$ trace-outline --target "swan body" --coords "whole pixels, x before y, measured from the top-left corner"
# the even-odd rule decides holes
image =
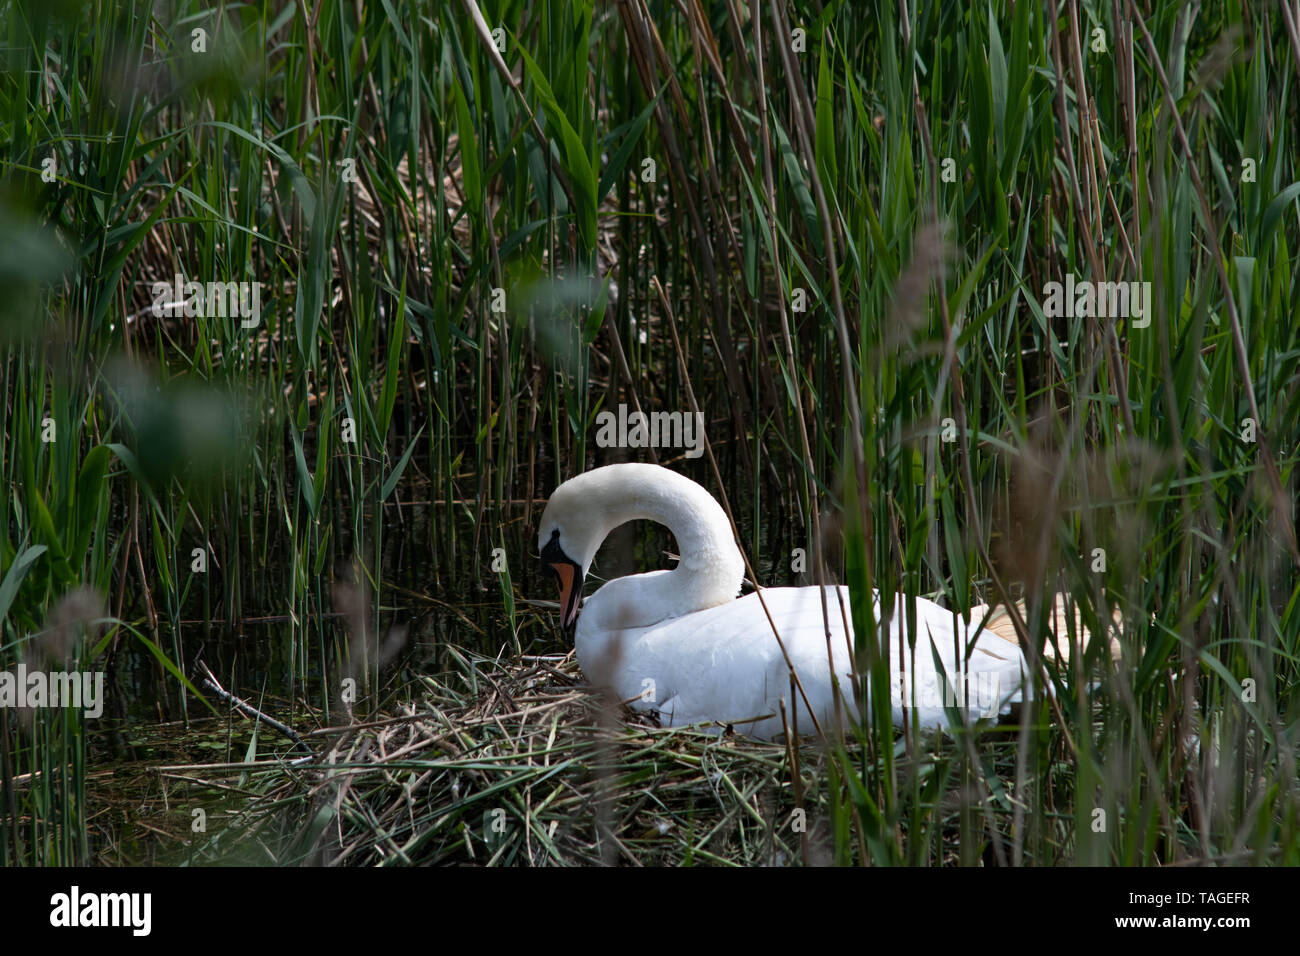
[[[663,727],[707,722],[767,740],[785,734],[787,725],[801,733],[830,729],[859,719],[853,688],[853,635],[848,589],[842,586],[766,588],[738,599],[745,567],[724,511],[702,486],[666,468],[629,462],[597,468],[564,482],[549,499],[538,531],[542,559],[560,584],[562,625],[576,625],[575,644],[579,665],[592,684],[609,688],[636,711],[657,712]],[[1029,694],[1028,668],[1017,643],[989,629],[977,634],[985,612],[979,608],[968,623],[935,603],[915,598],[916,650],[910,648],[903,596],[898,597],[880,649],[890,655],[891,709],[895,723],[918,721],[923,728],[949,727],[950,709],[967,722],[1004,713]],[[621,577],[608,582],[580,604],[582,583],[603,539],[621,523],[647,518],[672,529],[681,555],[677,568]],[[876,621],[881,618],[879,595],[873,593]],[[803,690],[791,687],[791,666]]]

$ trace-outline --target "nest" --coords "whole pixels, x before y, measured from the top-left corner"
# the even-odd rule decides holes
[[[800,802],[815,800],[817,752],[694,728],[659,729],[650,718],[606,701],[586,687],[572,654],[526,657],[510,662],[475,659],[463,674],[444,679],[421,677],[424,692],[390,718],[313,733],[334,737],[322,759],[295,776],[306,814],[297,849],[282,861],[333,865],[561,865],[580,864],[669,865],[703,862],[745,865],[781,864],[820,855],[817,828],[796,825],[820,814],[796,812],[791,761],[804,763]]]

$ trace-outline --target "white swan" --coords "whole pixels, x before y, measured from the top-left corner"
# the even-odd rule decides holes
[[[784,734],[780,700],[801,734],[814,732],[813,713],[824,733],[856,715],[850,662],[853,643],[848,588],[825,587],[833,669],[841,687],[837,712],[819,587],[763,588],[766,614],[756,592],[739,598],[745,566],[724,511],[698,483],[660,466],[628,462],[597,468],[562,483],[548,500],[539,529],[540,556],[559,584],[562,626],[576,625],[577,660],[590,683],[609,688],[636,710],[658,713],[662,727],[708,722],[767,740]],[[967,721],[1006,712],[1029,693],[1028,668],[1017,643],[990,630],[975,635],[985,610],[973,615],[969,625],[932,601],[916,599],[917,637],[915,653],[908,651],[901,595],[888,631],[893,719],[898,724],[916,719],[926,728],[949,726],[946,704],[963,712]],[[673,531],[681,558],[676,568],[612,579],[585,600],[579,617],[583,581],[604,538],[622,523],[643,519],[657,521]],[[789,667],[771,626],[776,627],[804,691],[792,694]],[[931,638],[948,679],[945,685],[935,666]]]

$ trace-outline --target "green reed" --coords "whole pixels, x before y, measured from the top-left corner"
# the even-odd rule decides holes
[[[6,416],[0,437],[10,513],[0,543],[0,667],[12,667],[47,630],[56,602],[83,584],[108,600],[104,621],[81,625],[80,665],[117,668],[115,720],[148,698],[154,718],[205,714],[177,674],[227,641],[273,661],[279,693],[301,719],[341,720],[341,680],[357,678],[357,717],[409,695],[382,644],[396,622],[433,665],[457,642],[511,654],[563,647],[550,616],[527,602],[551,597],[533,562],[537,509],[557,482],[592,465],[645,453],[595,447],[594,414],[622,402],[684,412],[688,384],[705,415],[719,471],[660,448],[657,458],[726,493],[759,583],[842,581],[866,593],[937,596],[960,613],[981,602],[1022,602],[1026,640],[1047,640],[1046,600],[1067,592],[1091,629],[1119,614],[1123,662],[1112,672],[1096,653],[1049,675],[1055,697],[1024,712],[1019,729],[936,741],[891,727],[883,661],[862,643],[857,695],[876,687],[873,718],[829,750],[824,821],[834,858],[844,862],[1146,863],[1189,859],[1290,862],[1300,859],[1295,756],[1300,639],[1293,473],[1300,441],[1295,252],[1300,236],[1295,55],[1278,8],[1206,3],[1192,16],[1179,4],[914,4],[483,2],[457,2],[166,7],[141,3],[5,4],[0,110],[0,253]],[[63,712],[38,713],[30,728],[0,710],[0,863],[92,859],[85,809],[88,768],[112,753],[111,736]],[[1149,323],[1045,315],[1045,283],[1066,278],[1152,281]],[[262,282],[261,318],[154,315],[152,285],[179,274],[203,282]],[[348,632],[334,586],[343,579],[368,588],[363,625]],[[658,564],[660,538],[612,557],[628,570]],[[858,635],[873,631],[869,602],[854,601]]]

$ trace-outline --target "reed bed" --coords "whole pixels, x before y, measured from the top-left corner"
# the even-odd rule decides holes
[[[296,760],[285,774],[263,767],[169,767],[174,799],[188,788],[211,786],[214,771],[230,777],[263,774],[223,838],[200,848],[193,861],[325,865],[790,865],[856,861],[867,849],[851,842],[848,817],[837,819],[826,789],[828,750],[805,738],[798,746],[757,741],[717,727],[659,729],[653,718],[626,709],[587,687],[571,653],[497,661],[460,651],[456,673],[422,678],[412,700],[392,715],[357,724],[320,728],[304,736],[318,752],[315,760]],[[933,825],[953,836],[965,802],[952,769],[957,746],[936,734],[908,773],[922,773],[941,804]],[[984,750],[997,762],[1014,761],[1013,727],[981,726]],[[977,860],[1009,852],[992,832],[972,848]],[[990,818],[1009,820],[1012,804],[1003,798]]]
[[[0,672],[27,665],[105,675],[105,711],[0,707],[0,866],[127,858],[97,824],[107,764],[151,765],[132,742],[142,726],[195,729],[230,708],[197,679],[204,663],[227,690],[300,732],[333,727],[339,780],[278,760],[248,767],[247,808],[223,805],[217,823],[274,805],[259,862],[413,862],[1300,863],[1300,552],[1294,526],[1300,435],[1300,147],[1300,34],[1293,4],[1206,2],[903,3],[394,0],[380,4],[0,3],[0,373],[5,391],[0,448],[7,520],[0,527]],[[885,659],[863,643],[860,694],[875,686],[878,708],[844,739],[804,752],[612,722],[578,700],[537,562],[534,521],[556,483],[591,466],[625,458],[655,459],[700,480],[728,506],[756,584],[849,583],[857,635],[875,633],[868,593],[930,596],[961,612],[984,602],[1008,608],[1032,656],[1048,642],[1053,595],[1066,594],[1087,628],[1118,620],[1119,659],[1076,654],[1013,729],[938,744],[889,721]],[[598,446],[594,416],[619,405],[705,414],[708,454]],[[1151,282],[1142,315],[1081,315],[1049,306],[1050,282]],[[261,284],[260,316],[159,311],[177,279]],[[674,545],[661,529],[617,534],[596,569],[603,577],[665,565]],[[810,797],[810,847],[783,830],[794,803]],[[215,859],[239,837],[216,824],[193,859]],[[160,808],[162,832],[185,833],[185,801]],[[484,843],[482,814],[501,809],[508,829]]]
[[[310,789],[306,813],[324,806],[328,818],[310,851],[319,863],[338,864],[434,864],[537,865],[602,864],[661,865],[695,861],[746,864],[783,862],[799,852],[799,842],[780,815],[791,798],[782,782],[785,748],[717,738],[702,732],[660,732],[643,722],[622,723],[622,714],[587,690],[571,654],[498,665],[480,661],[477,690],[426,678],[410,714],[374,728],[341,729]]]

